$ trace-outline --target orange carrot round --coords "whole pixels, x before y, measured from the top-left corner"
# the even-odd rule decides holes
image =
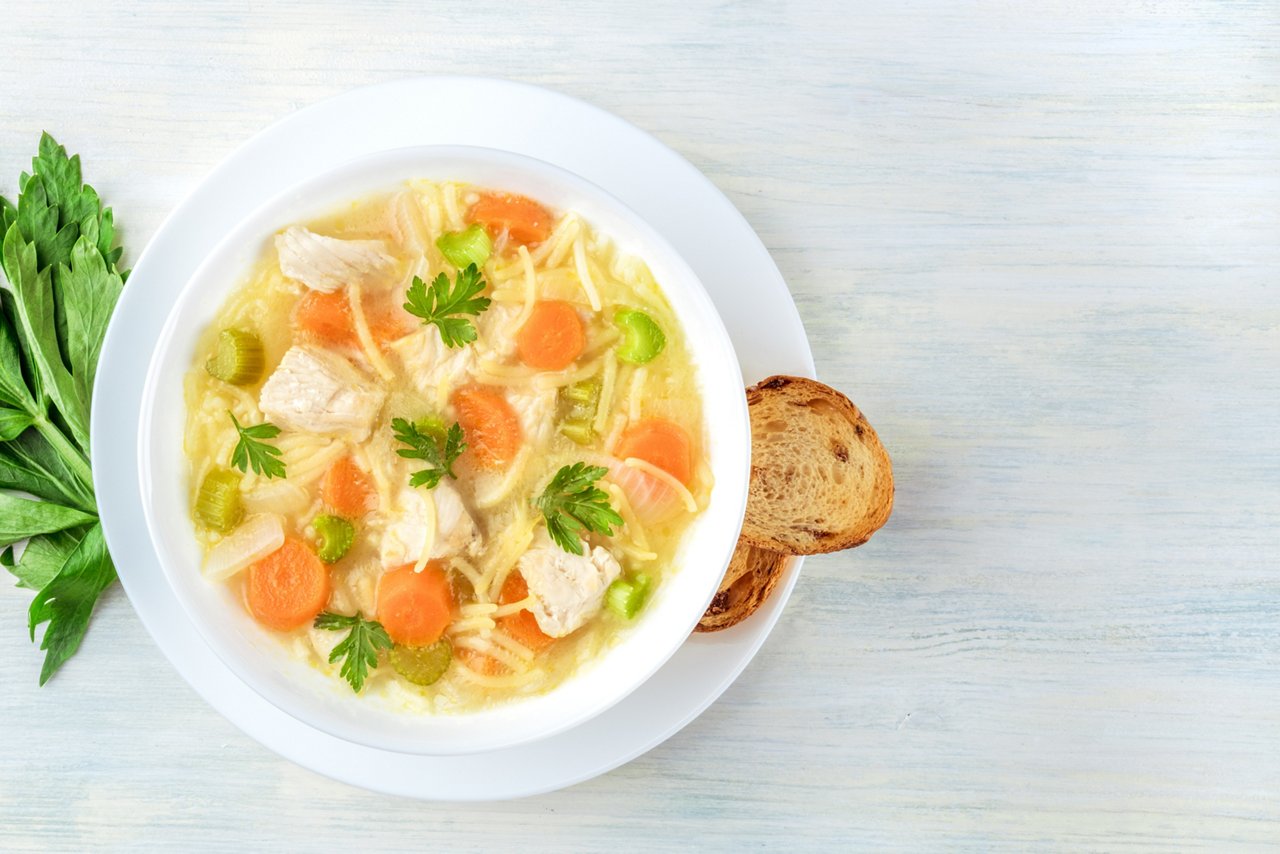
[[[360,346],[348,296],[344,289],[330,293],[308,291],[299,301],[294,314],[294,321],[297,327],[312,338],[322,343],[334,345]],[[364,307],[364,314],[372,338],[380,344],[395,340],[409,333],[413,328],[406,313],[395,307],[375,303]]]
[[[467,219],[469,223],[482,222],[495,238],[505,229],[512,241],[526,245],[540,243],[550,235],[552,224],[552,216],[548,210],[536,202],[523,196],[508,194],[486,193],[481,196],[468,212]]]
[[[309,623],[325,607],[330,595],[330,579],[327,567],[305,542],[295,537],[287,537],[280,548],[250,566],[247,575],[245,591],[246,601],[251,614],[264,626],[281,631],[297,629]]]
[[[539,370],[556,371],[564,369],[574,362],[585,348],[586,340],[583,324],[576,310],[567,302],[556,300],[536,302],[528,319],[517,334],[517,349],[521,359],[525,364]]]
[[[323,502],[341,516],[351,519],[358,519],[376,507],[377,499],[375,492],[366,473],[358,467],[351,457],[347,456],[334,463],[326,473],[322,481],[321,494]]]
[[[635,457],[669,473],[682,483],[688,485],[692,474],[691,440],[686,430],[674,422],[660,418],[649,418],[638,422],[627,429],[622,435],[615,453],[621,459]]]
[[[467,648],[460,648],[455,650],[455,657],[464,662],[470,669],[479,674],[493,676],[505,674],[508,669],[506,665],[489,655]]]
[[[555,638],[543,633],[534,615],[527,608],[496,619],[497,626],[513,639],[535,652],[542,650],[554,642]],[[527,583],[519,572],[511,572],[505,582],[498,600],[499,604],[504,605],[520,601],[528,596]]]
[[[404,646],[425,646],[438,640],[452,618],[453,598],[445,572],[440,561],[432,561],[419,573],[409,564],[383,574],[378,584],[377,599],[377,618],[393,641]]]
[[[522,432],[518,416],[504,396],[495,389],[477,385],[461,387],[452,394],[451,401],[456,411],[457,419],[463,430],[468,448],[463,454],[481,468],[499,469],[508,466],[518,453],[522,440]]]
[[[352,344],[357,341],[349,303],[344,290],[325,293],[309,290],[300,300],[295,310],[294,319],[296,325],[310,336],[324,343],[337,344]]]

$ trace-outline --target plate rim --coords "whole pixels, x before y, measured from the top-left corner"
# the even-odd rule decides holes
[[[701,691],[695,701],[683,704],[681,715],[639,737],[630,735],[627,743],[608,757],[597,757],[588,767],[562,774],[559,765],[545,770],[540,778],[507,785],[504,790],[462,789],[422,786],[422,779],[405,783],[406,764],[419,766],[415,773],[444,764],[441,760],[474,760],[481,755],[487,761],[523,763],[521,755],[528,748],[572,738],[574,733],[611,716],[613,709],[579,727],[538,743],[472,755],[446,756],[403,754],[357,745],[328,736],[284,714],[287,729],[293,729],[296,743],[271,734],[272,727],[249,717],[248,703],[216,694],[212,683],[227,676],[261,703],[267,703],[230,674],[195,674],[189,661],[179,661],[181,639],[166,637],[171,629],[162,625],[163,616],[153,612],[142,564],[150,564],[152,584],[160,583],[159,597],[171,596],[149,541],[130,543],[125,532],[129,510],[141,517],[141,493],[124,480],[107,491],[102,483],[122,468],[120,458],[109,456],[111,430],[132,419],[136,428],[140,413],[137,406],[130,416],[115,393],[119,384],[108,381],[119,362],[129,363],[130,349],[148,348],[122,330],[128,321],[116,322],[140,313],[139,296],[152,277],[151,268],[162,263],[165,246],[177,240],[180,227],[204,195],[217,191],[217,182],[240,170],[242,181],[255,175],[254,156],[261,157],[273,142],[301,132],[310,124],[343,111],[349,104],[365,104],[375,109],[390,96],[412,95],[428,99],[447,100],[450,92],[480,89],[487,96],[508,100],[514,108],[527,108],[534,103],[596,126],[596,142],[609,133],[617,142],[645,148],[651,157],[669,161],[660,168],[679,173],[665,177],[695,184],[703,198],[714,204],[738,237],[769,262],[759,274],[771,280],[771,288],[789,310],[790,317],[770,316],[773,324],[789,322],[799,334],[799,345],[788,356],[803,374],[815,375],[811,350],[798,313],[786,285],[762,242],[732,202],[696,167],[649,134],[609,112],[561,92],[528,84],[491,78],[455,76],[428,76],[399,79],[349,90],[296,111],[273,122],[241,144],[199,181],[161,222],[154,235],[135,263],[135,272],[122,297],[102,350],[100,381],[95,390],[91,434],[96,486],[100,495],[120,495],[128,491],[131,501],[105,501],[102,515],[104,532],[114,555],[144,550],[143,559],[123,562],[128,568],[120,573],[121,581],[147,631],[184,680],[230,723],[277,754],[315,772],[349,784],[384,793],[433,800],[476,801],[529,796],[571,786],[614,769],[653,749],[692,722],[729,687],[749,664],[772,631],[798,577],[802,559],[792,560],[787,576],[772,598],[746,627],[747,641],[738,651],[737,659],[720,668],[719,678]],[[297,744],[318,739],[337,743],[328,747],[363,756],[364,760],[395,770],[384,778],[353,773],[351,767],[324,761],[300,751]],[[529,151],[528,144],[501,148],[544,160],[576,174],[581,174],[575,165],[537,150]],[[616,182],[601,179],[598,175],[582,175],[635,208],[630,199],[616,189]],[[420,139],[410,144],[484,145],[469,139]],[[339,145],[325,155],[329,168],[352,156]],[[650,225],[672,243],[677,243],[667,231],[640,212]],[[637,704],[647,683],[618,705]],[[718,646],[713,642],[687,643],[680,650],[693,646],[708,649]],[[140,487],[136,475],[136,453],[127,453],[135,473],[133,486]],[[268,191],[246,207],[251,210],[273,193]],[[356,152],[359,156],[379,150],[365,147]],[[221,667],[226,668],[206,646],[204,650]],[[392,142],[381,148],[396,148],[405,143]],[[674,665],[670,661],[650,682]],[[199,637],[194,625],[185,627]],[[295,182],[284,178],[282,187]],[[111,385],[113,397],[104,390]]]

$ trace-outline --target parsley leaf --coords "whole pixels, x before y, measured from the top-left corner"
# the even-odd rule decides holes
[[[492,301],[488,298],[475,296],[487,286],[477,266],[473,263],[458,272],[452,290],[445,274],[440,272],[429,287],[416,275],[406,293],[405,310],[423,320],[424,324],[435,324],[446,347],[455,348],[477,340],[477,332],[471,321],[458,315],[477,316],[487,309]]]
[[[425,485],[427,489],[434,489],[446,474],[453,479],[458,478],[452,466],[467,448],[462,427],[456,421],[443,436],[433,435],[433,431],[425,431],[418,426],[402,418],[394,418],[391,424],[396,440],[409,447],[396,450],[401,458],[422,460],[433,466],[411,474],[410,485],[415,487]]]
[[[578,555],[584,554],[580,533],[585,530],[609,536],[613,536],[613,526],[621,526],[625,520],[609,505],[608,494],[594,484],[608,472],[606,468],[579,462],[569,466],[564,466],[555,475],[542,494],[533,500],[533,505],[543,513],[549,535],[564,551]]]
[[[281,453],[280,449],[261,440],[275,438],[282,431],[273,424],[265,423],[244,428],[229,410],[227,411],[239,435],[239,439],[233,451],[231,465],[246,473],[250,467],[256,473],[270,478],[286,476],[285,464],[279,459]]]
[[[340,675],[347,680],[355,692],[361,692],[370,670],[378,667],[378,649],[392,649],[393,643],[381,624],[373,620],[365,620],[359,612],[351,617],[324,611],[314,620],[314,628],[335,631],[349,630],[347,636],[334,647],[328,660],[331,664],[343,659]]]

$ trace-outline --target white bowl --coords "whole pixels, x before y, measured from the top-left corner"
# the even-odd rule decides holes
[[[153,352],[143,397],[138,441],[144,516],[167,580],[192,623],[220,659],[263,698],[303,723],[347,741],[396,752],[443,755],[480,752],[531,742],[566,730],[608,709],[646,681],[685,641],[713,596],[737,540],[746,500],[750,459],[749,423],[738,362],[723,324],[700,281],[669,244],[632,211],[596,185],[543,161],[494,149],[454,146],[428,146],[390,150],[363,157],[297,185],[266,203],[222,240],[183,288]],[[259,626],[224,585],[205,581],[200,571],[202,557],[190,515],[187,464],[183,451],[184,420],[183,377],[195,360],[195,341],[280,227],[326,214],[339,205],[413,178],[460,181],[514,191],[563,209],[574,209],[624,250],[645,259],[682,323],[694,361],[708,425],[705,448],[714,482],[709,504],[687,530],[672,571],[620,641],[550,692],[475,712],[443,715],[414,714],[393,708],[374,696],[358,697],[342,682],[293,657],[275,637]]]

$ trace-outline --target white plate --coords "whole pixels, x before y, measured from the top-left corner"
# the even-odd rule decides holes
[[[812,356],[793,302],[766,249],[731,203],[689,163],[650,136],[610,114],[558,93],[510,82],[472,78],[438,77],[408,80],[357,90],[295,113],[254,137],[215,169],[167,219],[139,259],[118,306],[102,353],[93,410],[92,447],[101,518],[122,582],[141,620],[179,672],[210,704],[250,736],[294,762],[338,780],[382,792],[438,800],[489,800],[524,796],[565,787],[613,769],[661,743],[705,710],[745,668],[776,622],[798,575],[799,560],[760,612],[733,629],[710,635],[694,635],[658,673],[620,704],[575,729],[529,745],[466,756],[426,756],[395,753],[346,742],[310,728],[272,706],[233,676],[189,624],[161,572],[143,520],[136,441],[143,385],[150,353],[181,287],[213,247],[236,223],[282,189],[352,158],[385,149],[432,144],[474,145],[505,149],[549,161],[604,187],[641,215],[680,252],[708,289],[737,348],[744,376],[749,383],[776,372],[813,376]]]

